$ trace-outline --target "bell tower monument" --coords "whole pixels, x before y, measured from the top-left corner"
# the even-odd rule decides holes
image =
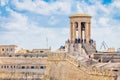
[[[70,41],[71,43],[75,43],[77,41],[81,41],[83,43],[89,43],[89,42],[91,38],[91,25],[90,27],[91,23],[91,16],[90,16],[86,14],[75,14],[69,17],[70,19]]]

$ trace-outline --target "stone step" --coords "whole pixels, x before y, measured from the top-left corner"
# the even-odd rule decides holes
[[[82,45],[85,50],[87,54],[94,53],[96,52],[96,50],[93,46],[93,45],[83,43],[85,44]]]

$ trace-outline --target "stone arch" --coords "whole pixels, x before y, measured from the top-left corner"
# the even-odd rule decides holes
[[[75,38],[78,38],[82,40],[84,39],[85,42],[89,43],[90,40],[91,39],[90,22],[91,22],[91,16],[88,15],[87,16],[84,16],[83,14],[81,15],[81,14],[73,15],[73,16],[70,16],[70,20],[74,25],[73,26],[74,27],[74,30],[73,30],[73,36],[70,41],[72,41],[73,43],[75,42]],[[74,33],[78,31],[79,34],[79,37],[77,37],[77,34]],[[75,30],[75,29],[77,29]],[[76,26],[75,25],[76,25]],[[74,26],[75,26],[75,27]],[[83,42],[83,41],[82,42]]]
[[[79,36],[77,35],[79,34],[78,31],[78,25],[79,27],[78,22],[74,22],[75,30],[75,36],[76,34],[75,39],[75,43],[77,43],[79,41],[77,40]]]
[[[81,22],[81,30],[85,30],[85,22]]]
[[[75,28],[77,32],[78,30],[78,22],[73,23],[75,24]]]
[[[81,22],[81,37],[84,43],[85,38],[86,40],[85,31],[85,22]]]

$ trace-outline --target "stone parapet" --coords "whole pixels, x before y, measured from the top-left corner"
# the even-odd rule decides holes
[[[63,75],[68,79],[61,79],[64,80],[73,80],[73,79],[69,79],[68,76],[72,75],[71,74],[70,72],[72,71],[73,75],[76,79],[74,79],[75,80],[81,79],[84,80],[115,80],[117,76],[115,74],[108,70],[103,68],[101,71],[99,68],[98,68],[94,66],[92,67],[93,66],[89,66],[89,67],[82,63],[78,60],[73,57],[73,56],[63,53],[58,53],[60,54],[54,54],[53,53],[54,57],[59,56],[60,58],[59,57],[59,61],[60,59],[63,60],[62,56],[61,58],[60,56],[62,55],[63,57],[64,55],[64,62],[60,61],[62,62],[58,62],[58,57],[57,59],[56,57],[57,64],[53,62],[51,62],[53,60],[50,60],[51,66],[50,66],[50,73],[52,73],[55,71],[53,70],[60,72],[58,73],[64,73],[60,71],[63,71],[61,70],[60,69],[60,68],[66,70],[66,72],[64,72],[68,75],[62,74],[60,75],[62,76]],[[59,78],[60,76],[56,75],[50,75],[52,76],[48,76],[52,78],[51,80],[54,78],[59,79],[57,80],[61,80]],[[53,65],[56,64],[56,65],[55,67],[54,65],[54,69],[51,69],[53,67],[52,64]],[[53,59],[55,62],[55,58],[54,59],[52,55],[52,58],[49,59]],[[71,69],[73,69],[69,71],[70,70],[68,70],[71,65]],[[77,75],[81,76],[83,78],[78,77]],[[87,76],[84,76],[85,75]],[[87,78],[88,77],[90,78]]]

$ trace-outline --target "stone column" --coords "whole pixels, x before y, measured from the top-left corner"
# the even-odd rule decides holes
[[[89,26],[87,21],[85,24],[85,35],[86,43],[89,43]]]
[[[81,22],[78,22],[78,38],[80,38],[80,40],[82,36],[81,35]]]
[[[75,42],[76,34],[76,27],[74,22],[73,27],[73,42]]]
[[[71,21],[70,26],[70,41],[73,42],[73,23]]]
[[[88,22],[88,38],[90,41],[91,37],[91,24],[92,23]]]

